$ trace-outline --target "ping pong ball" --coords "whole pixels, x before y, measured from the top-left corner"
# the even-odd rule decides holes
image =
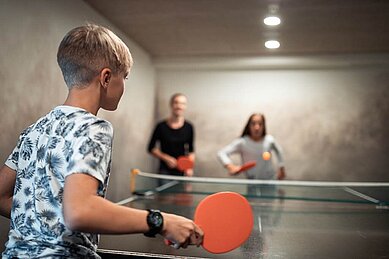
[[[264,152],[262,155],[262,158],[267,161],[268,160],[270,160],[271,156],[270,152],[266,152],[268,151]]]

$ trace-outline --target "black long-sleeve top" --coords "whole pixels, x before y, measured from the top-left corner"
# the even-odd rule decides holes
[[[166,121],[160,121],[156,126],[149,142],[148,148],[148,152],[151,152],[154,147],[155,147],[157,142],[159,142],[161,151],[175,158],[194,152],[194,128],[189,121],[185,121],[183,126],[181,128],[175,129],[170,128]],[[169,168],[164,161],[160,160],[159,168],[160,172],[172,175],[184,175],[180,170],[174,169]]]

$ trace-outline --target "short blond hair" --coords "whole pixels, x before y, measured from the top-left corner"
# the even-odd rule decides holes
[[[81,87],[87,85],[92,82],[93,78],[97,76],[103,68],[110,68],[114,74],[129,72],[133,62],[131,54],[128,48],[122,40],[111,31],[105,27],[93,24],[88,24],[73,29],[65,35],[59,46],[57,54],[57,61],[61,69],[65,82],[69,89],[75,86]]]
[[[173,94],[170,98],[170,105],[173,105],[174,102],[177,97],[182,96],[186,98],[188,98],[182,93],[177,93]]]

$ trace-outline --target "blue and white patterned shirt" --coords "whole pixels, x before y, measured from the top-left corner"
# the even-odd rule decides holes
[[[67,228],[64,222],[62,201],[65,178],[69,175],[75,173],[84,173],[93,176],[100,182],[97,195],[105,197],[110,171],[113,129],[111,124],[82,109],[69,106],[58,106],[45,116],[41,118],[22,132],[17,145],[5,163],[9,167],[17,172],[11,215],[11,223],[8,242],[5,250],[2,254],[3,258],[39,258],[43,257],[56,258],[99,258],[96,252],[99,235],[72,231]]]

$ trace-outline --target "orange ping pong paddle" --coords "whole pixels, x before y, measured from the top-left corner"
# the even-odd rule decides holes
[[[250,161],[242,165],[238,171],[235,173],[237,174],[252,168],[256,166],[256,162],[254,161]]]
[[[194,164],[194,163],[189,157],[185,156],[181,156],[177,158],[177,166],[178,170],[182,171],[183,172],[189,169],[193,168]]]
[[[243,244],[247,240],[251,233],[253,226],[253,216],[251,207],[247,200],[240,194],[233,192],[220,192],[208,196],[199,203],[196,209],[194,217],[194,221],[204,232],[204,236],[202,245],[204,249],[211,253],[217,254],[226,253],[235,249]],[[166,243],[175,246],[171,241],[165,241]]]

